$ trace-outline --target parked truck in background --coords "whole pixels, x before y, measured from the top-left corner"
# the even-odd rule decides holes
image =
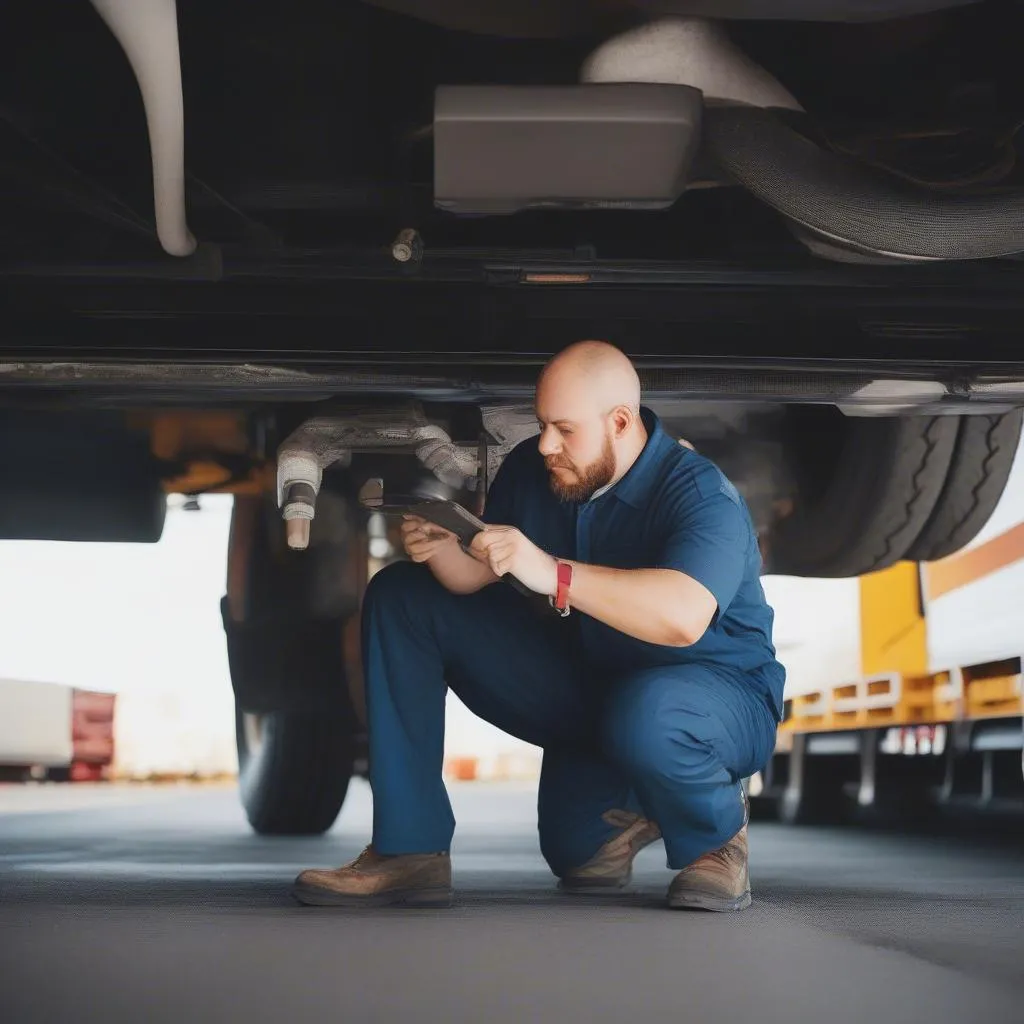
[[[84,690],[56,683],[0,678],[0,779],[8,781],[41,780],[66,781],[95,781],[104,778],[114,759],[114,727],[116,698],[115,694]]]

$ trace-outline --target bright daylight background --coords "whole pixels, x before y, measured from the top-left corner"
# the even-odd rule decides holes
[[[231,498],[213,495],[202,500],[201,512],[169,509],[163,540],[157,546],[0,542],[0,678],[46,681],[119,694],[116,740],[118,769],[130,773],[216,773],[236,770],[233,703],[219,609],[225,582],[225,565]],[[764,587],[776,612],[775,643],[789,674],[788,693],[850,681],[860,675],[858,581],[766,578]],[[540,753],[475,718],[451,696],[446,744],[450,757],[474,757],[515,774],[533,774]],[[977,544],[1024,520],[1024,460],[1019,455],[1003,500]],[[991,604],[1017,616],[1013,623],[996,623],[1002,634],[1024,628],[1024,602],[1000,600]],[[974,643],[963,631],[943,622],[943,629],[932,629],[934,644]],[[1020,586],[1015,569],[1007,568],[980,586],[986,590]],[[948,658],[967,664],[970,653],[950,649]],[[972,601],[985,596],[979,589],[968,595]]]
[[[225,588],[226,554],[231,508],[229,496],[202,497],[199,513],[170,508],[162,540],[156,545],[83,544],[40,542],[0,542],[0,678],[57,683],[118,694],[116,741],[117,771],[142,776],[152,773],[217,773],[236,770],[234,707],[219,607]],[[533,774],[540,754],[476,718],[451,695],[446,745],[450,757],[479,757],[508,774]]]

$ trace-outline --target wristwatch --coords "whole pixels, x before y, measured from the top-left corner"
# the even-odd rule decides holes
[[[549,597],[549,601],[554,609],[564,618],[570,614],[569,602],[569,591],[572,581],[572,565],[566,562],[557,561],[557,588],[555,597]]]

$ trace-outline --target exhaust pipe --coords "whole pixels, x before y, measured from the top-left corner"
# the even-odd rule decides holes
[[[745,107],[714,107],[704,110],[704,142],[708,152],[731,179],[812,236],[804,242],[813,248],[819,245],[833,258],[844,248],[851,253],[873,254],[900,261],[970,260],[1011,256],[1024,251],[1024,192],[996,195],[962,196],[929,193],[857,165],[817,145],[785,123],[775,111]]]
[[[725,176],[786,217],[794,233],[812,252],[831,259],[852,262],[901,262],[988,259],[1024,253],[1024,193],[972,196],[931,193],[861,166],[819,146],[790,126],[794,118],[802,116],[802,107],[781,83],[734,45],[722,24],[698,18],[668,17],[621,34],[602,45],[585,61],[580,78],[587,83],[654,83],[686,85],[703,92],[702,145]]]
[[[135,74],[143,100],[150,141],[153,172],[154,207],[157,235],[162,248],[170,255],[185,257],[195,252],[197,244],[186,223],[184,191],[184,120],[176,0],[91,0],[93,6],[121,45]]]

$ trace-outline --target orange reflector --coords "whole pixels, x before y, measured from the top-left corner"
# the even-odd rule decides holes
[[[449,777],[459,781],[472,781],[477,778],[478,770],[478,759],[474,757],[450,757],[445,760],[445,772]]]
[[[584,273],[577,274],[541,273],[525,273],[522,279],[524,283],[541,284],[588,284],[592,275]]]

